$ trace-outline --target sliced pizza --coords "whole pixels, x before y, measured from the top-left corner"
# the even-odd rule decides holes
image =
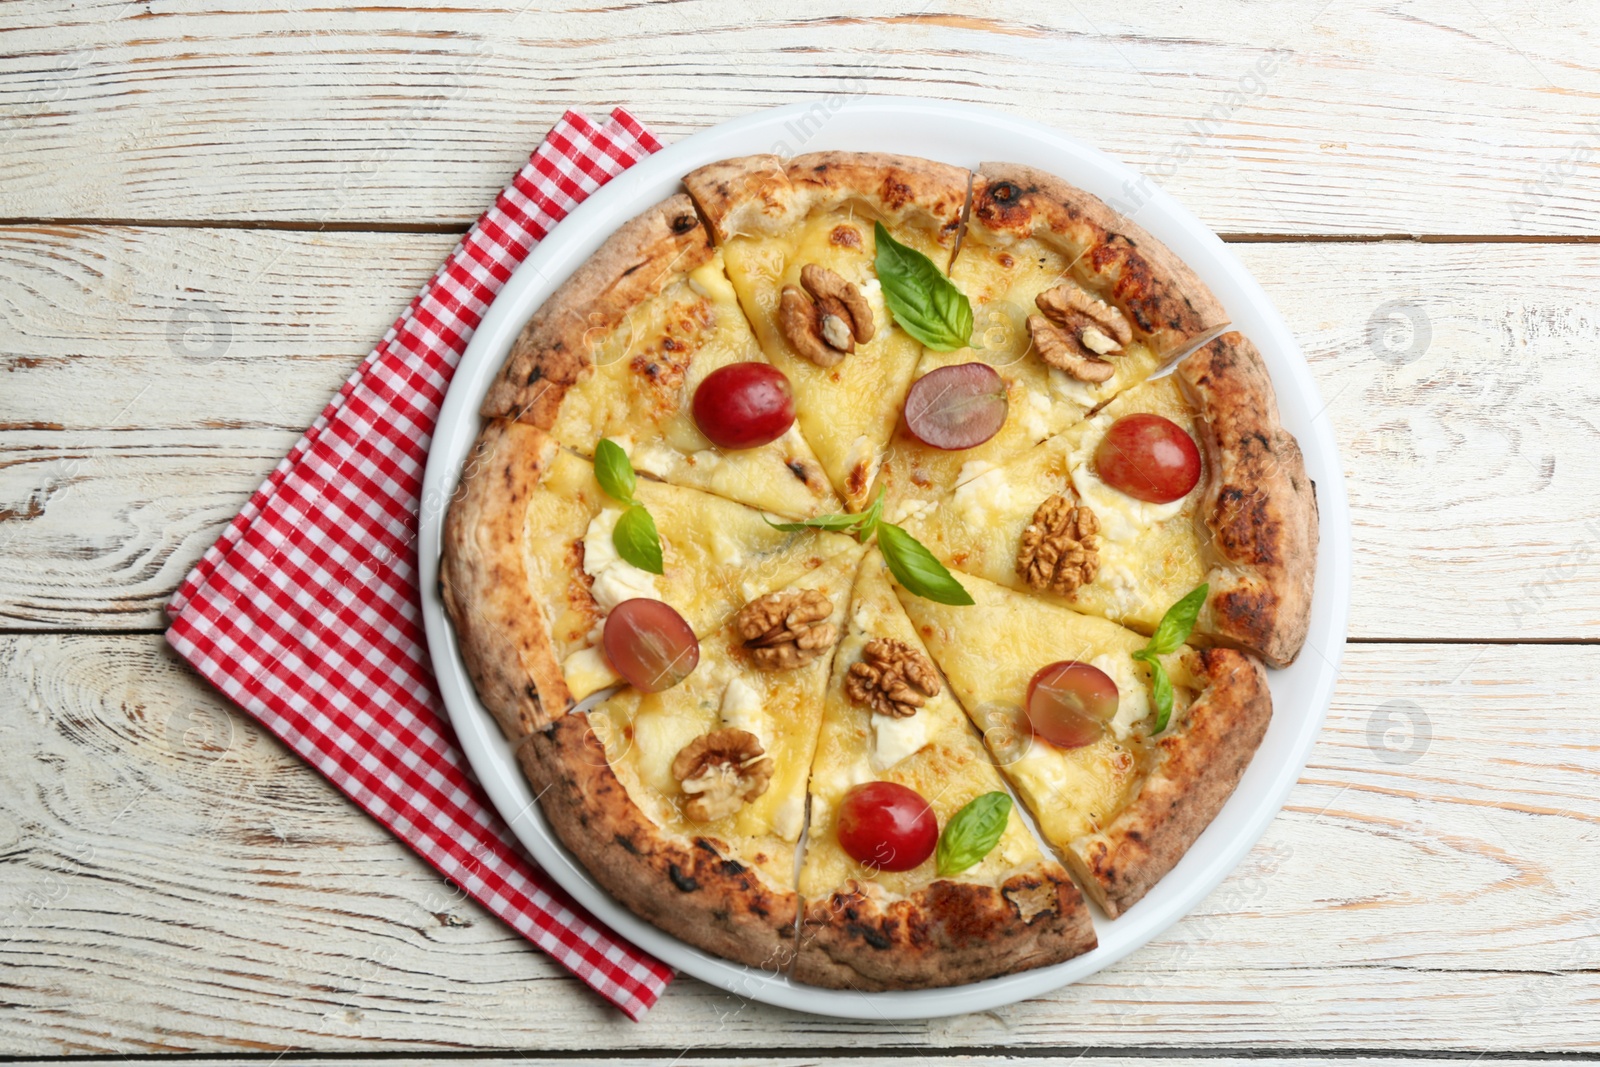
[[[875,224],[880,222],[897,242],[925,254],[943,268],[954,247],[968,191],[968,171],[932,161],[872,153],[819,153],[785,161],[776,156],[754,156],[714,163],[685,176],[684,183],[711,225],[733,285],[768,358],[792,383],[799,426],[849,509],[860,510],[866,501],[922,350],[921,344],[895,325],[886,308],[875,265]]]
[[[795,582],[745,603],[733,620],[699,643],[698,665],[678,684],[651,694],[625,688],[521,750],[557,833],[609,892],[687,942],[752,966],[781,970],[790,963],[799,904],[795,890],[796,852],[805,822],[808,773],[812,764],[834,650],[841,632],[860,548],[837,555]]]
[[[1279,425],[1270,385],[1254,346],[1234,332],[1219,338],[1181,362],[1176,373],[1144,383],[1120,395],[1095,415],[1004,465],[987,469],[905,519],[904,528],[950,565],[988,580],[1038,593],[1149,634],[1170,604],[1204,581],[1211,590],[1196,631],[1214,640],[1257,653],[1276,666],[1292,661],[1306,638],[1317,535],[1315,496],[1296,443]]]
[[[1072,426],[1103,402],[1145,379],[1189,345],[1226,324],[1224,310],[1194,273],[1144,230],[1090,194],[1052,176],[1016,164],[985,164],[974,178],[969,218],[949,277],[971,302],[975,324],[972,348],[923,352],[904,420],[899,423],[881,473],[891,517],[909,514],[928,500]]]
[[[636,488],[638,503],[653,519],[661,544],[662,574],[650,573],[619,554],[616,532],[627,508],[603,492],[592,463],[559,447],[543,430],[514,420],[494,420],[486,426],[467,464],[446,522],[441,576],[444,601],[456,630],[461,654],[481,699],[514,740],[566,713],[575,702],[620,680],[601,643],[606,618],[623,602],[638,599],[660,600],[671,606],[697,637],[718,629],[749,599],[790,584],[836,555],[858,549],[852,537],[811,530],[789,533],[777,530],[757,511],[721,497],[674,485],[640,479]]]
[[[589,456],[600,438],[614,439],[630,453],[635,469],[670,483],[705,490],[782,515],[799,517],[837,509],[838,501],[810,448],[791,420],[773,428],[777,436],[750,447],[724,447],[710,439],[694,415],[717,401],[716,388],[732,374],[757,373],[767,365],[716,252],[688,197],[679,193],[624,225],[543,304],[523,330],[480,410],[484,418],[513,418],[547,431],[560,444]]]
[[[960,578],[975,604],[956,608],[906,594],[902,599],[917,631],[980,731],[1002,771],[1027,804],[1046,840],[1062,855],[1093,899],[1113,918],[1125,912],[1174,866],[1226,802],[1263,737],[1272,712],[1265,672],[1256,658],[1232,649],[1199,649],[1176,644],[1155,659],[1167,681],[1170,703],[1163,711],[1152,664],[1134,656],[1151,644],[1145,636],[1109,622],[968,575]]]
[[[1097,943],[1087,907],[1064,870],[1043,855],[1016,810],[966,716],[939,677],[893,589],[882,557],[874,548],[861,566],[834,666],[811,779],[811,815],[799,890],[807,903],[795,971],[796,980],[827,987],[875,990],[951,985],[1058,962],[1091,949]]]

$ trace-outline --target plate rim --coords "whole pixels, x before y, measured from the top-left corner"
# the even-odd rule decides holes
[[[669,965],[737,996],[822,1016],[873,1021],[933,1018],[992,1009],[1059,989],[1115,963],[1176,923],[1223,881],[1267,831],[1303,770],[1330,705],[1346,639],[1352,564],[1351,528],[1342,465],[1318,389],[1293,335],[1264,291],[1220,238],[1139,171],[1066,134],[1028,119],[970,104],[921,98],[863,96],[802,102],[748,114],[685,138],[642,160],[590,196],[540,241],[491,302],[459,362],[430,440],[419,511],[418,560],[423,619],[433,668],[447,712],[474,774],[521,844],[558,884],[620,935]],[[1008,150],[984,155],[1029,163],[1081,186],[1134,217],[1203,278],[1229,311],[1262,350],[1284,414],[1286,397],[1302,426],[1294,431],[1315,474],[1320,543],[1307,653],[1286,671],[1268,670],[1275,710],[1267,736],[1282,758],[1276,767],[1263,767],[1265,739],[1234,794],[1180,862],[1142,902],[1114,922],[1095,912],[1101,947],[1062,963],[954,987],[873,993],[822,989],[713,956],[661,931],[618,904],[554,838],[494,719],[478,700],[460,658],[437,585],[443,520],[461,466],[481,424],[476,409],[524,320],[620,223],[679,188],[680,176],[705,162],[760,152],[792,153],[791,139],[802,149],[889,150],[975,167],[984,159],[947,157],[969,144],[999,137]],[[1288,670],[1310,673],[1311,698],[1291,715],[1278,703]],[[854,148],[865,137],[874,148]]]

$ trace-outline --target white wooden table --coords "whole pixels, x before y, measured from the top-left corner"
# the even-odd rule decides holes
[[[1278,3],[984,3],[900,9],[879,0],[666,0],[434,7],[159,0],[9,0],[0,10],[0,1054],[163,1054],[354,1063],[368,1055],[544,1051],[581,1062],[895,1058],[972,1063],[1053,1054],[1185,1060],[1518,1057],[1600,1047],[1600,475],[1600,11],[1591,0],[1290,0]],[[976,1016],[898,1025],[832,1022],[745,1003],[684,978],[635,1026],[454,890],[186,670],[161,641],[162,606],[175,585],[562,110],[626,104],[668,140],[775,103],[858,92],[945,96],[1021,113],[1068,130],[1145,170],[1233,243],[1302,339],[1349,475],[1358,552],[1350,647],[1324,735],[1287,807],[1249,859],[1194,915],[1122,964],[1053,996]]]

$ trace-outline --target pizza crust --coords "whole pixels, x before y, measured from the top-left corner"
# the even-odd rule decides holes
[[[773,885],[758,871],[729,856],[725,844],[707,837],[688,838],[667,833],[643,814],[616,775],[585,714],[575,712],[530,737],[518,748],[518,759],[554,832],[604,889],[635,914],[690,945],[768,973],[781,974],[792,964],[800,898],[791,890]]]
[[[823,152],[796,156],[786,162],[777,155],[757,155],[721,161],[693,171],[682,180],[720,243],[738,236],[776,236],[800,224],[813,213],[832,209],[850,201],[864,202],[889,225],[919,227],[940,234],[954,234],[962,224],[971,178],[966,169],[925,159],[881,153]]]
[[[662,291],[674,277],[688,273],[709,261],[715,252],[688,196],[677,193],[624,224],[540,306],[521,332],[479,411],[484,418],[511,418],[548,430],[553,428],[565,392],[593,365],[590,339],[609,335],[636,306]]]
[[[989,239],[1001,242],[1035,238],[1060,250],[1073,262],[1073,274],[1084,286],[1127,312],[1138,336],[1158,355],[1173,353],[1200,335],[1227,322],[1226,311],[1190,268],[1145,230],[1091,194],[1053,175],[1015,163],[983,163],[974,177],[967,228]]]
[[[1266,732],[1273,711],[1265,671],[1258,660],[1235,649],[1191,649],[1184,660],[1199,692],[1179,724],[1156,739],[1156,760],[1136,796],[1102,832],[1074,841],[1066,854],[1086,891],[1111,918],[1119,917],[1176,865],[1232,794]]]
[[[1222,308],[1186,266],[1144,231],[1088,194],[1056,178],[1013,164],[984,164],[981,175],[927,160],[873,153],[820,153],[793,158],[758,156],[715,163],[684,178],[687,189],[625,224],[546,301],[524,328],[480,410],[486,421],[445,520],[441,591],[477,694],[511,740],[556,835],[615,899],[664,931],[708,952],[819,986],[875,990],[953,985],[1058,962],[1094,948],[1096,940],[1083,897],[1063,870],[1047,860],[1010,875],[999,887],[943,879],[902,899],[854,882],[803,910],[798,894],[735,858],[721,840],[663,830],[628,795],[584,714],[576,713],[541,606],[532,599],[525,546],[527,509],[557,450],[550,435],[566,392],[591,368],[590,338],[608,333],[671,280],[711,260],[715,238],[782,233],[817,211],[858,204],[891,225],[923,227],[950,238],[970,224],[1001,241],[1034,237],[1070,254],[1077,279],[1126,310],[1147,346],[1165,355],[1225,320]],[[1230,333],[1182,361],[1177,372],[1199,415],[1207,468],[1201,514],[1212,590],[1199,629],[1281,665],[1291,662],[1306,637],[1317,538],[1315,498],[1296,443],[1279,425],[1273,389],[1254,347]],[[1231,794],[1265,732],[1272,710],[1261,663],[1230,647],[1189,652],[1185,663],[1200,694],[1176,727],[1157,740],[1158,760],[1135,798],[1104,831],[1074,843],[1068,857],[1088,894],[1115,918],[1175,865]]]
[[[458,647],[482,704],[493,714],[508,738],[516,742],[573,706],[541,609],[530,593],[523,542],[526,510],[556,451],[556,444],[539,428],[505,419],[493,419],[484,427],[466,463],[444,524],[440,579],[441,595],[456,632]]]
[[[1010,876],[998,887],[941,879],[907,897],[892,900],[876,886],[855,881],[808,906],[794,974],[795,981],[824,987],[874,991],[954,986],[1061,962],[1093,949],[1097,942],[1089,912],[1077,888],[1058,865],[1046,861]]]
[[[1211,590],[1198,626],[1222,643],[1260,654],[1274,668],[1291,664],[1304,643],[1309,624],[1319,533],[1314,485],[1307,476],[1298,442],[1280,424],[1274,389],[1258,351],[1241,333],[1229,332],[1183,360],[1175,373],[1196,411],[1206,466],[1198,519]]]

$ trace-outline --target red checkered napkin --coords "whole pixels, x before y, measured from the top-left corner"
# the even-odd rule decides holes
[[[618,937],[577,905],[523,854],[479,787],[454,737],[432,678],[421,617],[415,540],[422,476],[436,418],[456,364],[492,298],[549,229],[596,189],[662,145],[620,108],[601,126],[571,111],[564,115],[513,181],[481,218],[179,588],[170,605],[169,641],[196,669],[437,869],[637,1021],[655,1003],[673,972]]]

